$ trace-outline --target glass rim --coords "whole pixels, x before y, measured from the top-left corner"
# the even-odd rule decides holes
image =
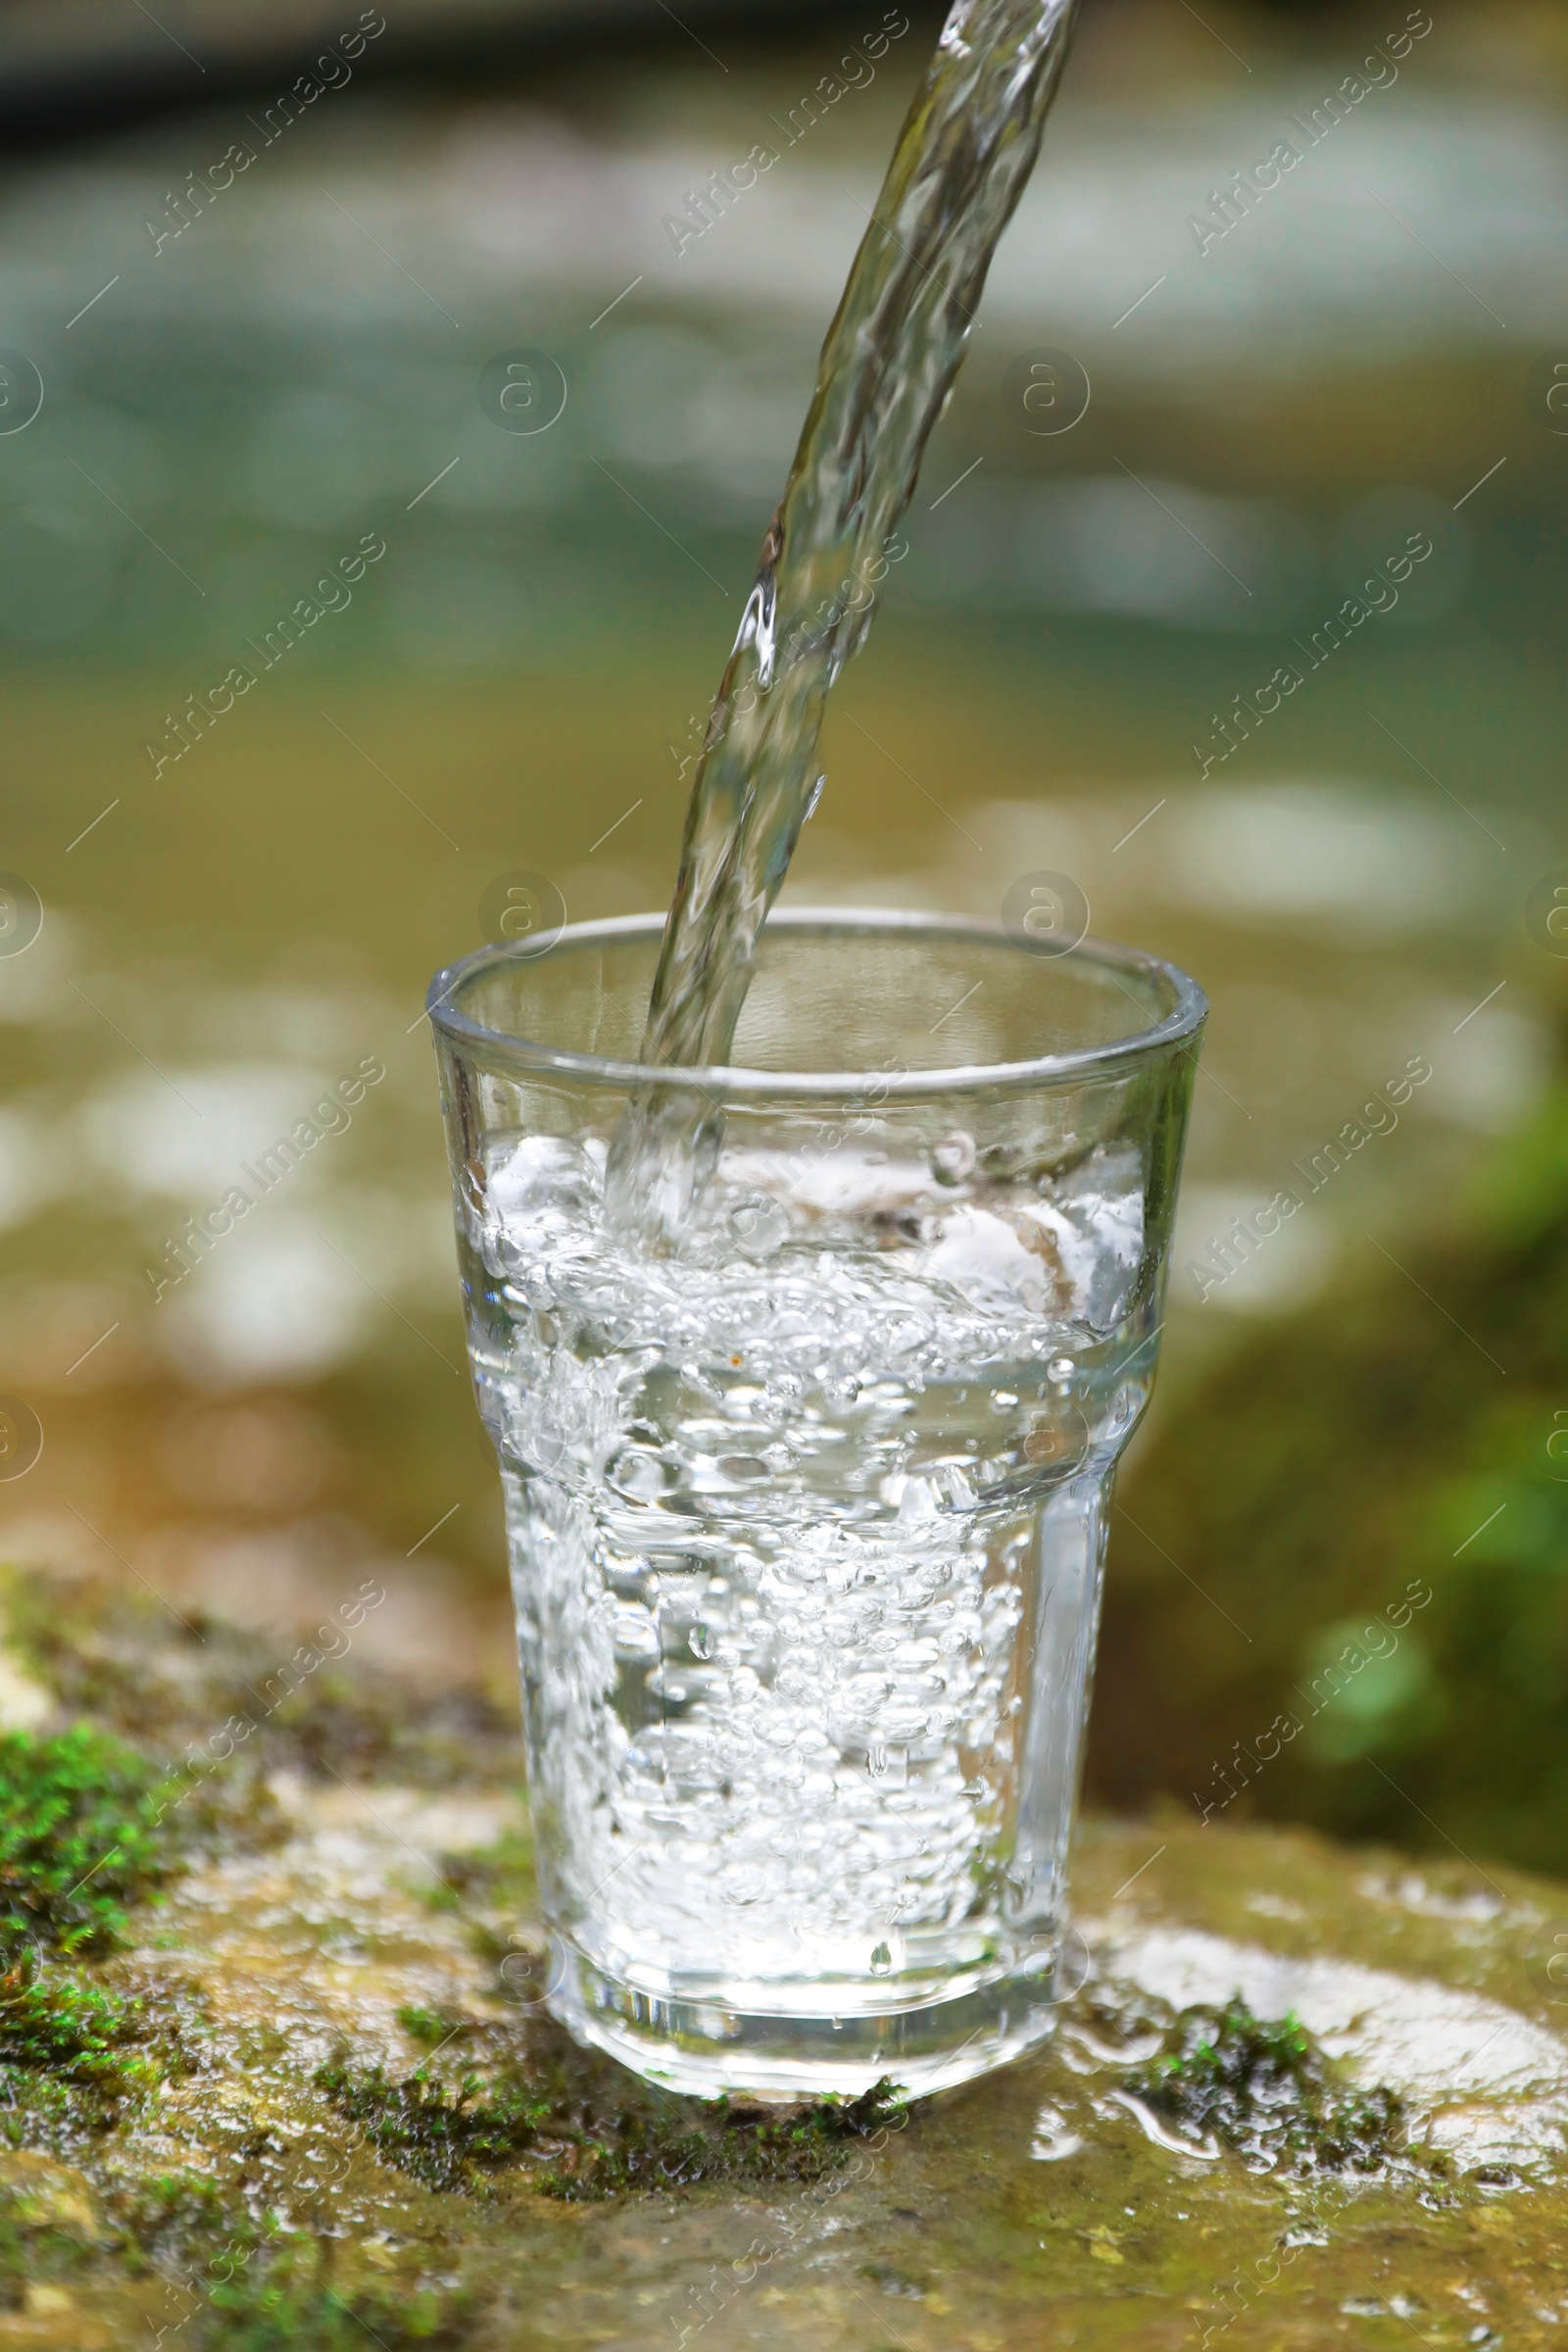
[[[1210,1008],[1204,992],[1181,967],[1140,950],[1085,937],[1051,960],[1077,960],[1167,983],[1176,996],[1172,1011],[1121,1039],[1023,1060],[921,1070],[852,1072],[770,1071],[740,1065],[655,1065],[566,1051],[492,1027],[456,1008],[452,997],[477,975],[508,962],[545,963],[564,952],[597,944],[623,944],[662,935],[666,916],[652,911],[564,925],[546,948],[488,944],[435,972],[424,1006],[431,1023],[452,1045],[529,1076],[565,1078],[625,1091],[650,1087],[733,1100],[820,1101],[874,1096],[882,1101],[983,1091],[1102,1074],[1181,1045],[1198,1034]],[[763,930],[938,938],[992,948],[1009,947],[1032,960],[1042,960],[1000,924],[958,914],[891,908],[793,907],[772,909]]]

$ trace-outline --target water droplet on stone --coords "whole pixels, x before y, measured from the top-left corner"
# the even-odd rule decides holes
[[[873,1974],[884,1975],[890,1973],[892,1966],[892,1955],[887,1942],[879,1942],[873,1950],[870,1959],[870,1969]]]

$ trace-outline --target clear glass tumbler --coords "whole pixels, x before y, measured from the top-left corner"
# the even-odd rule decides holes
[[[635,1060],[662,925],[649,915],[477,952],[431,982],[474,1385],[505,1485],[540,1890],[554,1944],[550,2004],[570,2029],[653,2079],[699,2093],[853,2094],[889,2076],[913,2095],[983,2073],[1046,2036],[1059,1992],[1067,1881],[1113,1468],[1150,1396],[1184,1133],[1206,1002],[1184,973],[1135,951],[930,915],[775,912],[761,942],[731,1067],[660,1072],[701,1120],[706,1186],[679,1249],[665,1255],[608,1224],[602,1202],[607,1147],[651,1074]]]

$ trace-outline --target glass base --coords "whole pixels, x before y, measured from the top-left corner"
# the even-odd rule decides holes
[[[656,1995],[609,1975],[571,1947],[557,1947],[549,2008],[574,2037],[611,2055],[646,2079],[663,2087],[704,2098],[740,2094],[766,2101],[787,2102],[829,2096],[856,2098],[884,2080],[911,2098],[976,2079],[1042,2043],[1053,2032],[1060,1995],[1052,1970],[1008,1971],[978,1986],[972,1977],[951,1997],[834,2017],[821,2009],[822,1984],[799,1986],[800,2009],[790,2009],[788,1985],[768,1987],[778,2005],[765,2011],[726,2006],[712,2000]]]

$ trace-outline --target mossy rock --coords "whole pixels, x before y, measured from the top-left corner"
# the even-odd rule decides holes
[[[22,1731],[0,1732],[0,1949],[10,1955],[32,1946],[69,1953],[103,1951],[119,1941],[127,1902],[152,1895],[174,1867],[174,1838],[161,1835],[166,1812],[179,1793],[170,1780],[133,1749],[83,1723],[56,1736],[38,1740]]]
[[[1125,1809],[1169,1791],[1197,1817],[1304,1819],[1336,1834],[1568,1874],[1568,1105],[1561,1090],[1498,1157],[1445,1234],[1387,1262],[1368,1246],[1356,1285],[1262,1327],[1162,1423],[1129,1467],[1114,1529],[1090,1761],[1091,1788],[1102,1801]]]
[[[166,2339],[189,2351],[501,2351],[708,2343],[771,2352],[1009,2352],[1045,2342],[1174,2348],[1227,2329],[1234,2344],[1468,2340],[1483,2324],[1521,2345],[1550,2340],[1568,2239],[1568,2071],[1550,1969],[1568,1893],[1506,1869],[1427,1871],[1312,1838],[1181,1819],[1089,1830],[1077,1865],[1078,1909],[1095,1967],[1047,2048],[987,2080],[906,2108],[888,2084],[861,2102],[786,2109],[678,2098],[575,2046],[543,2011],[524,1813],[487,1731],[464,1778],[460,1750],[377,1740],[353,1755],[291,1724],[261,1770],[249,1740],[200,1778],[201,1815],[166,1803],[167,1764],[121,1730],[71,1733],[68,1706],[111,1643],[79,1588],[73,1605],[86,1657],[28,1650],[62,1711],[0,1748],[18,1820],[73,1758],[78,1826],[108,1794],[147,1838],[92,1926],[57,1905],[62,1934],[18,1946],[0,2017],[0,2341],[64,2352]],[[212,1689],[176,1628],[162,1662],[145,1624],[143,1658],[198,1720],[228,1673],[227,1631],[206,1627]],[[379,1712],[396,1694],[385,1676],[319,1703]]]

